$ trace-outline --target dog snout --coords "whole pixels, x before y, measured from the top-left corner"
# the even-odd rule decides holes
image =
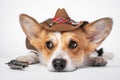
[[[52,63],[53,67],[56,71],[63,71],[66,66],[66,60],[64,59],[54,59]]]

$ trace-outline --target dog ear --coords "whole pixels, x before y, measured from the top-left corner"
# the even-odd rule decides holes
[[[42,29],[42,28],[38,22],[36,20],[29,16],[25,14],[21,14],[19,18],[20,19],[20,23],[22,27],[23,30],[27,36],[27,37],[31,39],[39,37],[41,35],[39,35]]]
[[[90,23],[83,27],[84,30],[88,40],[89,40],[90,46],[91,47],[94,49],[98,47],[104,39],[108,36],[111,31],[113,22],[111,18],[103,18],[98,20],[97,20],[91,23]]]

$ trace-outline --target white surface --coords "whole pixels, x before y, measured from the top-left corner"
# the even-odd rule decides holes
[[[21,71],[22,70],[15,70],[9,69],[8,65],[7,67],[5,63],[9,61],[10,58],[0,58],[1,59],[0,64],[0,79],[3,80],[119,80],[120,78],[120,65],[117,65],[112,62],[114,61],[110,62],[109,63],[106,67],[94,67],[82,68],[77,70],[73,72],[48,72],[45,67],[40,65],[41,64],[31,65],[27,68]]]
[[[119,53],[120,47],[120,0],[0,0],[0,80],[25,80],[23,79],[36,80],[120,80],[120,51]],[[24,45],[25,40],[25,36],[19,24],[19,14],[24,13],[25,13],[33,17],[38,21],[41,22],[46,19],[54,17],[55,12],[58,8],[65,8],[69,14],[71,18],[77,21],[83,20],[87,20],[90,22],[103,17],[110,17],[114,19],[113,29],[111,33],[103,43],[100,47],[104,47],[105,51],[112,52],[113,52],[114,56],[114,59],[106,66],[108,67],[100,68],[83,68],[73,72],[65,73],[58,73],[48,72],[43,66],[39,65],[32,65],[23,71],[18,71],[9,69],[9,68],[5,63],[12,59],[16,58],[18,56],[26,54],[26,51],[24,54],[25,48],[25,43]]]

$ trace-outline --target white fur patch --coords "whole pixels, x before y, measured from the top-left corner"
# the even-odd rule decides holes
[[[115,56],[110,52],[104,52],[102,56],[100,56],[106,60],[110,60]],[[90,55],[91,59],[93,57],[98,57],[98,53],[94,52]]]
[[[26,62],[30,64],[36,63],[39,62],[39,58],[37,52],[32,50],[27,54],[28,55],[22,56],[17,57],[17,60],[22,62]]]
[[[75,65],[72,64],[72,61],[70,57],[69,58],[69,54],[68,56],[67,53],[62,50],[62,42],[61,33],[60,32],[56,32],[54,38],[55,38],[57,39],[53,39],[58,41],[57,45],[58,45],[56,49],[50,59],[47,65],[47,69],[50,71],[55,71],[54,67],[53,67],[52,63],[54,59],[58,59],[61,58],[66,60],[67,62],[66,66],[64,70],[65,71],[71,71],[76,69]]]

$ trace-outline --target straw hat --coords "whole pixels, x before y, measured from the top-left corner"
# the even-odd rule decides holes
[[[83,25],[83,22],[82,21],[78,22],[76,22],[70,18],[65,10],[66,9],[58,9],[56,12],[55,16],[53,17],[55,18],[50,18],[41,23],[40,23],[44,29],[51,31],[69,31],[74,30],[78,28]]]

